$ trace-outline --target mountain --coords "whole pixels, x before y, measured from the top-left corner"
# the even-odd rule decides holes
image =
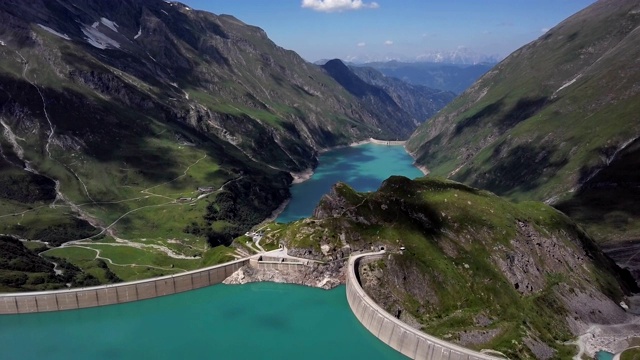
[[[417,123],[421,123],[427,120],[454,99],[455,95],[454,92],[438,90],[419,85],[413,85],[390,76],[386,76],[376,69],[369,67],[350,66],[349,68],[360,78],[370,85],[376,86],[382,89],[404,110],[408,112]]]
[[[621,1],[601,0],[565,20],[542,36],[511,54],[413,134],[407,145],[420,164],[429,168],[433,174],[450,178],[518,200],[535,199],[554,204],[580,222],[599,242],[640,239],[640,215],[636,209],[640,195],[638,188],[639,170],[637,164],[640,129],[640,73],[636,62],[640,57],[640,6],[637,1],[625,0]]]
[[[372,85],[366,82],[357,75],[339,59],[334,59],[325,63],[322,67],[330,76],[352,95],[372,111],[393,122],[403,123],[409,121],[418,124],[416,120],[412,118],[410,114],[398,105],[390,95],[383,89],[377,86]],[[404,134],[399,134],[400,136],[396,139],[402,139]]]
[[[474,349],[494,349],[513,359],[539,358],[568,358],[577,352],[577,347],[566,343],[593,325],[618,323],[632,318],[618,304],[626,300],[625,295],[638,290],[628,272],[621,270],[598,247],[594,241],[564,214],[541,202],[512,203],[489,192],[430,176],[414,180],[396,176],[386,179],[376,192],[360,193],[340,182],[321,200],[312,217],[289,224],[269,224],[261,241],[264,245],[285,244],[290,253],[325,261],[333,265],[353,252],[365,251],[384,246],[389,255],[382,260],[360,266],[360,278],[368,294],[381,306],[405,322],[434,335]]]
[[[118,277],[125,280],[179,272],[231,258],[230,251],[221,246],[264,219],[289,197],[290,174],[315,167],[319,150],[373,137],[387,139],[406,138],[417,126],[409,117],[389,116],[402,110],[393,101],[373,104],[350,93],[321,68],[274,44],[260,28],[245,24],[231,16],[195,11],[180,3],[157,0],[122,0],[117,6],[101,0],[0,1],[0,203],[0,233],[22,242],[10,245],[13,253],[30,260],[33,254],[63,267],[61,258],[79,269],[78,280],[60,279],[55,284],[80,283],[90,274],[102,283]],[[51,266],[11,284],[12,289],[43,289],[58,274]],[[124,267],[105,261],[115,277],[104,271],[102,259],[110,259]],[[18,268],[9,263],[0,266],[0,271],[13,272]]]
[[[358,66],[363,65],[365,66],[370,63],[383,63],[387,62],[392,63],[396,62],[403,63],[424,63],[439,64],[460,65],[464,66],[490,63],[494,64],[500,61],[503,57],[496,54],[491,54],[481,53],[465,47],[461,46],[452,50],[434,50],[416,55],[412,56],[392,51],[383,53],[371,54],[349,55],[343,58],[350,63]],[[321,59],[314,62],[314,63],[321,65],[329,59]]]
[[[411,84],[424,86],[431,88],[454,92],[459,95],[483,75],[492,68],[495,63],[490,62],[486,63],[464,64],[460,64],[444,62],[407,62],[389,61],[387,62],[375,62],[360,64],[351,64],[355,67],[372,67],[387,76],[400,79]]]
[[[446,51],[438,51],[417,55],[416,60],[420,62],[450,64],[465,65],[475,65],[485,63],[497,63],[501,57],[497,55],[492,55],[482,54],[465,47],[458,47],[457,49]]]

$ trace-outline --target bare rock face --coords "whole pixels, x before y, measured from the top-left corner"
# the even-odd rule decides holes
[[[556,355],[557,351],[546,344],[536,339],[530,337],[526,337],[524,341],[525,345],[530,349],[537,359],[542,360],[547,360],[552,358]]]
[[[376,261],[372,262],[362,261],[358,270],[362,286],[366,293],[374,299],[376,303],[400,320],[413,327],[419,330],[422,327],[419,321],[401,306],[399,306],[400,300],[397,294],[392,291],[392,288],[387,285],[388,281],[394,281],[398,279],[387,272],[387,264],[383,261]],[[429,291],[429,287],[425,287],[417,291]],[[389,271],[393,269],[393,265],[390,265]]]
[[[495,254],[493,258],[500,269],[517,291],[524,295],[534,293],[543,289],[547,280],[546,276],[550,273],[567,273],[578,266],[586,265],[586,255],[583,249],[564,245],[562,241],[553,236],[541,234],[526,222],[518,221],[518,236],[511,241],[511,248]]]
[[[315,208],[312,217],[320,220],[334,217],[343,216],[349,209],[352,206],[343,195],[339,193],[340,190],[346,187],[346,184],[339,183],[332,187],[329,193],[323,196],[320,202],[320,205]]]
[[[563,283],[557,291],[564,304],[567,309],[567,320],[573,332],[579,334],[585,331],[592,324],[613,324],[625,322],[631,316],[621,307],[612,301],[600,292],[592,288],[581,289],[577,289],[570,287]]]
[[[302,285],[321,288],[328,290],[345,283],[345,274],[344,270],[345,262],[335,262],[324,265],[315,264],[303,270],[289,270],[259,269],[249,266],[243,266],[222,282],[225,284],[243,284],[255,282],[265,282],[286,283]]]
[[[458,336],[459,339],[458,342],[460,345],[467,346],[477,345],[486,343],[490,341],[503,330],[498,328],[497,329],[477,330],[464,331],[459,333]]]

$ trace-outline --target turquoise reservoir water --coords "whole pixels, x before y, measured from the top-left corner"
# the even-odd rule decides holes
[[[600,351],[596,352],[596,360],[612,360],[614,356],[615,355],[611,353],[606,351]]]
[[[312,178],[302,183],[294,185],[291,189],[292,196],[291,200],[285,209],[275,221],[282,222],[289,222],[310,216],[322,196],[327,193],[334,184],[340,181],[347,183],[358,191],[375,191],[383,181],[393,175],[401,175],[411,178],[422,177],[422,172],[413,166],[413,160],[402,146],[391,146],[371,144],[363,145],[338,149],[322,154],[319,158],[319,163]]]
[[[368,332],[357,320],[347,304],[344,286],[329,291],[293,285],[266,283],[257,283],[237,286],[218,285],[185,293],[125,304],[79,310],[34,314],[0,316],[0,358],[10,360],[47,359],[243,359],[407,359],[384,344]]]

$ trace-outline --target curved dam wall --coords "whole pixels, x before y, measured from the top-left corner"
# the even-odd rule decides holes
[[[504,360],[504,358],[496,357],[471,350],[442,340],[419,331],[400,321],[384,310],[369,297],[359,283],[358,269],[359,263],[362,258],[367,256],[371,259],[381,259],[384,255],[384,250],[376,253],[362,254],[350,257],[347,272],[346,290],[348,303],[356,317],[368,330],[385,343],[406,356],[413,359],[442,360]]]
[[[238,260],[202,269],[161,277],[136,281],[92,287],[53,291],[0,294],[0,314],[18,314],[76,309],[123,303],[179,293],[221,283],[225,279],[241,267],[249,264],[249,258]]]

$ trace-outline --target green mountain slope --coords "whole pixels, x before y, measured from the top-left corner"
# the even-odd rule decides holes
[[[407,147],[416,155],[418,163],[428,167],[433,174],[448,177],[516,199],[534,199],[556,204],[577,194],[581,197],[590,192],[585,186],[603,171],[615,168],[627,168],[632,157],[623,156],[640,134],[640,89],[637,85],[640,80],[637,63],[640,53],[640,5],[635,1],[613,1],[604,0],[596,3],[559,24],[537,40],[514,52],[412,135]],[[626,172],[611,170],[608,181],[625,183]],[[581,202],[581,209],[572,208],[586,217],[596,203],[586,200]],[[638,225],[623,229],[621,237],[639,236]],[[611,204],[611,212],[620,210],[625,218],[637,223],[637,216]],[[609,239],[603,233],[599,239]]]
[[[329,261],[343,258],[353,251],[366,251],[384,245],[391,254],[387,259],[367,265],[360,270],[365,289],[381,306],[404,321],[437,336],[477,349],[489,348],[503,352],[510,358],[568,358],[577,351],[575,347],[564,344],[593,323],[609,324],[622,321],[628,317],[618,304],[629,290],[638,290],[628,272],[620,270],[574,222],[554,208],[539,202],[512,203],[489,192],[469,187],[462,184],[430,177],[412,180],[402,177],[390,177],[376,192],[358,193],[345,184],[338,184],[321,200],[312,217],[288,225],[271,224],[261,243],[282,243],[293,253]]]
[[[228,249],[214,246],[231,244],[232,239],[264,219],[288,197],[292,173],[315,167],[318,150],[372,137],[389,139],[406,138],[416,126],[410,119],[386,118],[343,88],[321,68],[274,44],[261,29],[244,24],[231,16],[195,11],[178,2],[126,0],[114,4],[97,0],[6,2],[0,4],[0,233],[22,240],[27,252],[41,253],[40,242],[55,248],[40,255],[64,259],[102,281],[110,281],[100,267],[105,263],[119,277],[126,280],[187,270],[232,258]]]

